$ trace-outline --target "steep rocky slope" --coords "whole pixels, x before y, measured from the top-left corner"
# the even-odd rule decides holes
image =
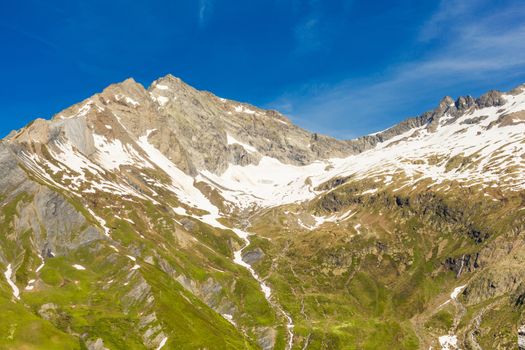
[[[346,142],[304,131],[279,113],[228,100],[192,88],[171,75],[156,81],[147,89],[129,79],[55,115],[51,120],[39,119],[4,139],[0,145],[0,263],[4,278],[0,283],[0,298],[5,316],[0,320],[1,348],[56,349],[206,348],[211,349],[321,349],[434,348],[505,349],[517,345],[518,329],[524,323],[525,277],[523,237],[525,226],[525,85],[507,93],[493,91],[480,97],[444,98],[436,109],[405,121],[385,131]]]

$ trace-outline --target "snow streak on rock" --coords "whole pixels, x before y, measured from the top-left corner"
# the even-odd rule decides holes
[[[12,274],[13,272],[11,264],[8,264],[6,271],[5,270],[4,275],[8,283],[12,289],[12,293],[13,295],[16,299],[20,299],[19,294],[20,294],[19,289],[16,285],[12,279]]]

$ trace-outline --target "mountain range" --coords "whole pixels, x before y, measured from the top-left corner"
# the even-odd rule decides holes
[[[195,89],[171,75],[155,80],[148,89],[129,78],[47,119],[37,119],[22,129],[10,133],[0,144],[0,265],[4,278],[0,280],[0,349],[406,349],[508,349],[525,346],[525,84],[507,92],[491,91],[479,97],[443,98],[435,109],[403,121],[389,129],[352,140],[340,140],[301,129],[281,113],[222,98]]]

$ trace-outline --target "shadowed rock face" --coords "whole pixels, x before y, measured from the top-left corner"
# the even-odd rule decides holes
[[[88,243],[102,238],[100,232],[88,223],[83,215],[66,200],[64,196],[37,182],[30,178],[20,165],[19,161],[10,147],[3,142],[0,146],[0,195],[8,201],[20,198],[16,207],[16,214],[11,225],[12,231],[10,239],[17,242],[23,233],[29,231],[33,232],[32,243],[36,252],[43,252],[50,251],[56,253],[66,253]],[[0,256],[3,261],[10,252],[0,250]]]

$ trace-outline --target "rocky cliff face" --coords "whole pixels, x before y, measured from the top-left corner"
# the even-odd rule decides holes
[[[48,143],[60,139],[71,143],[81,152],[89,157],[97,151],[91,133],[128,143],[144,135],[150,130],[155,130],[149,138],[155,146],[187,174],[194,175],[202,169],[221,174],[230,163],[243,165],[257,164],[261,157],[268,156],[289,164],[304,165],[316,160],[347,155],[352,151],[346,142],[308,132],[292,124],[286,117],[275,111],[262,110],[253,106],[219,98],[210,93],[194,89],[173,76],[169,75],[156,81],[147,90],[131,79],[111,86],[102,92],[54,116],[51,122],[39,120],[19,133],[10,137],[13,142],[25,143],[32,142]]]
[[[400,348],[505,348],[516,342],[516,328],[523,324],[525,199],[525,85],[505,94],[493,91],[479,97],[443,98],[437,108],[381,132],[352,140],[338,140],[299,129],[280,113],[221,98],[193,88],[171,75],[157,80],[147,89],[130,79],[114,85],[47,120],[39,119],[0,142],[0,264],[5,278],[0,282],[0,300],[7,314],[0,322],[0,333],[9,335],[0,345],[5,348],[240,348],[287,349]],[[27,329],[41,336],[29,338]]]

